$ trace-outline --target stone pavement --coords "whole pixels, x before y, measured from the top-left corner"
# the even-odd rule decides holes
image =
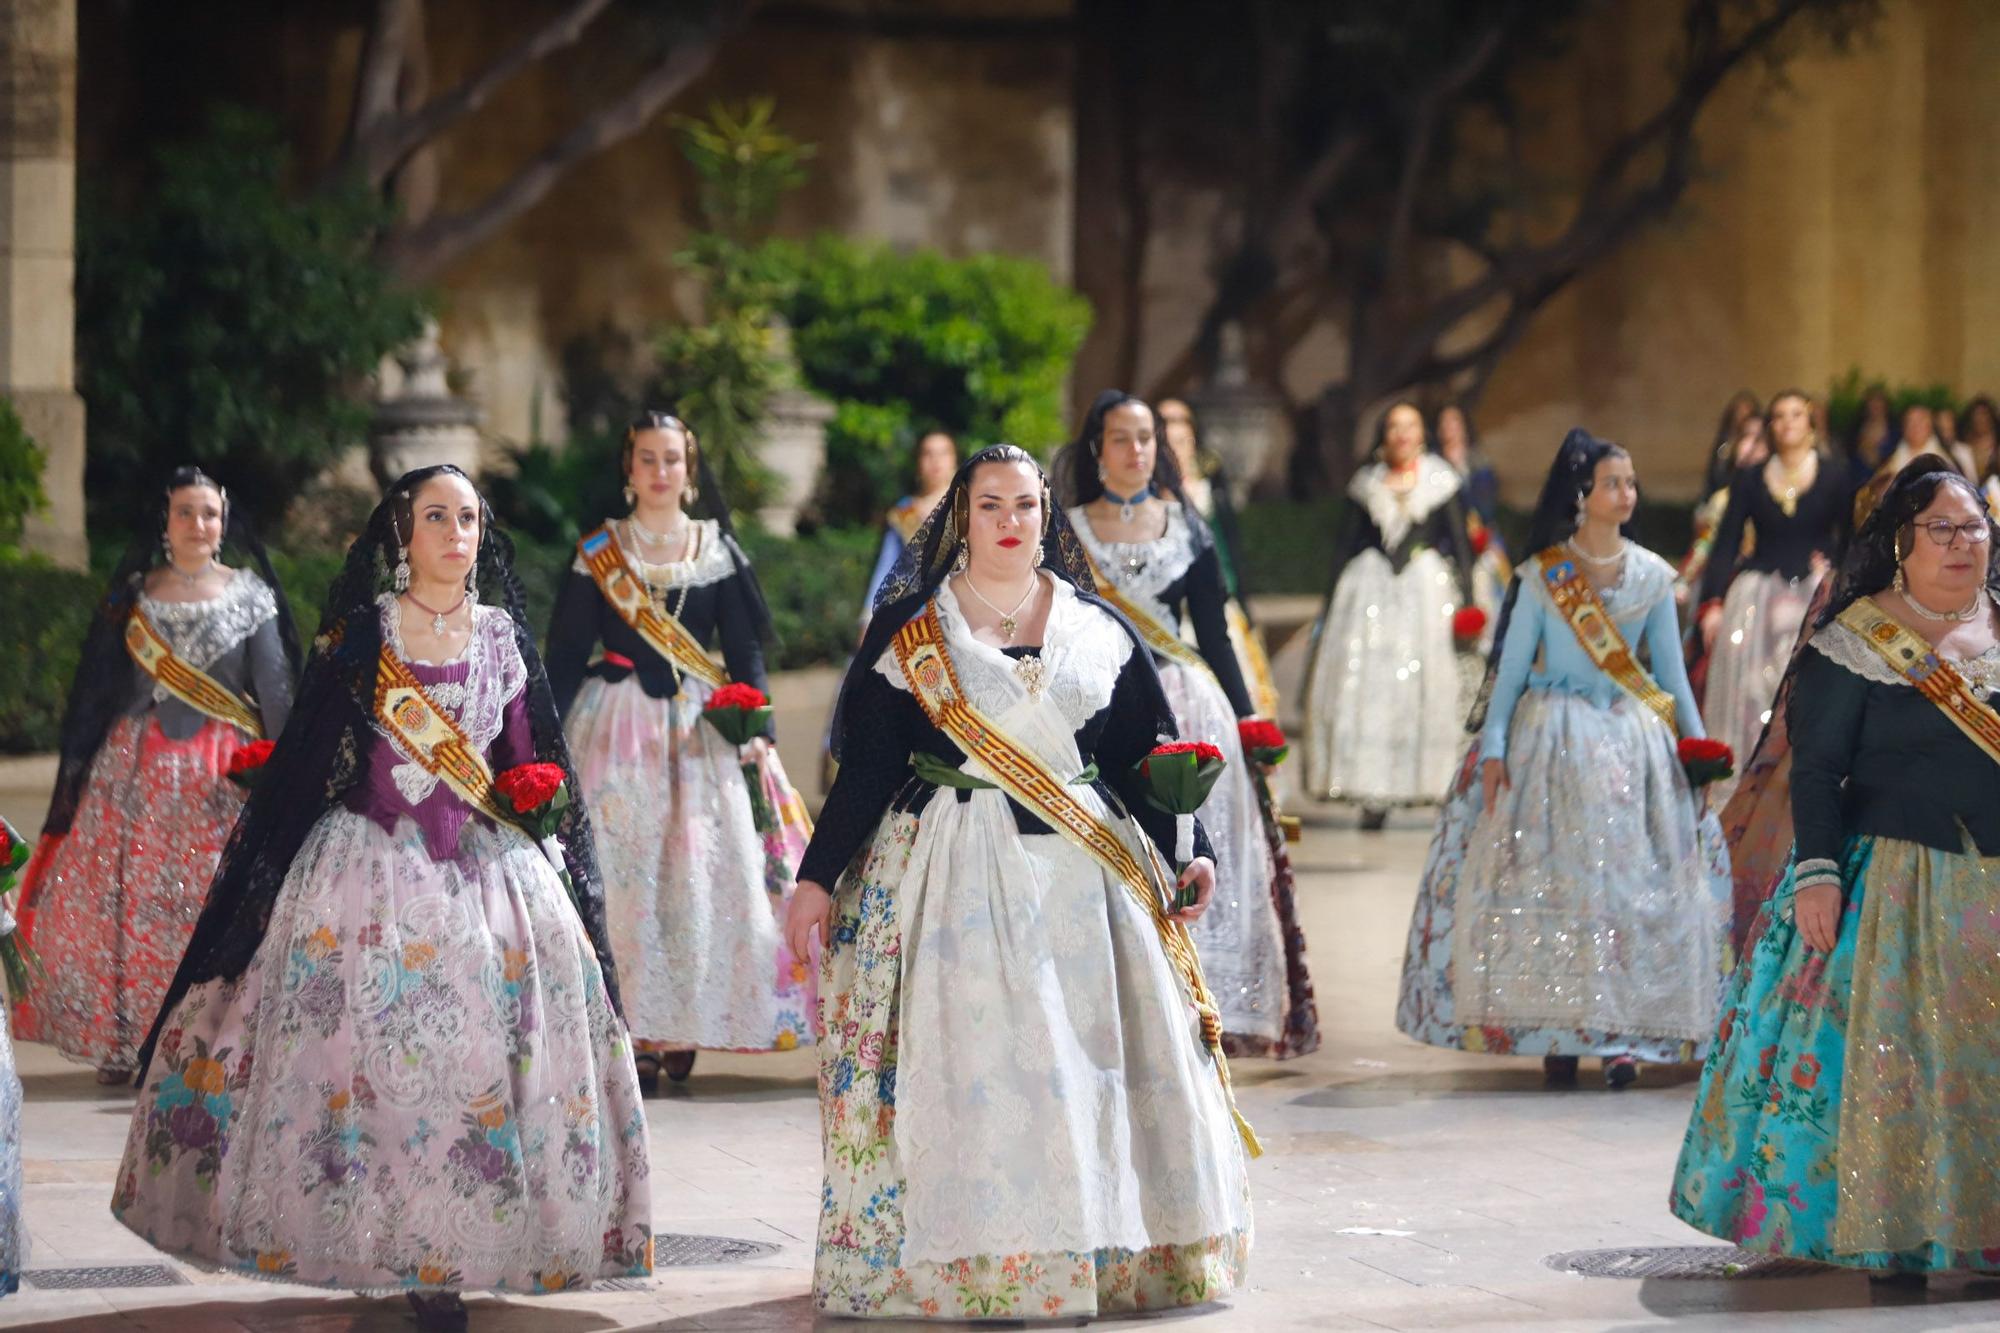
[[[2000,1325],[2000,1284],[1941,1280],[1914,1304],[1877,1305],[1864,1278],[1836,1273],[1780,1280],[1640,1281],[1572,1276],[1543,1265],[1551,1253],[1613,1247],[1709,1244],[1667,1214],[1664,1197],[1692,1094],[1693,1071],[1648,1070],[1636,1090],[1609,1094],[1589,1069],[1576,1091],[1544,1092],[1537,1063],[1428,1050],[1398,1036],[1391,1023],[1409,902],[1429,833],[1425,817],[1400,813],[1382,835],[1357,833],[1350,817],[1308,811],[1308,837],[1295,851],[1326,1046],[1299,1062],[1235,1066],[1242,1103],[1269,1150],[1252,1168],[1258,1231],[1248,1288],[1216,1307],[1162,1317],[1164,1327],[1214,1330],[1351,1329],[1931,1329]],[[473,1328],[501,1333],[596,1333],[600,1330],[807,1329],[814,1319],[806,1300],[818,1183],[817,1128],[809,1053],[759,1057],[702,1056],[695,1078],[649,1102],[657,1229],[766,1242],[774,1252],[736,1265],[664,1269],[646,1289],[541,1300],[475,1298]],[[159,1258],[106,1212],[131,1100],[38,1046],[22,1048],[31,1269],[139,1263]],[[404,1304],[183,1271],[189,1285],[143,1290],[23,1291],[0,1302],[0,1324],[82,1333],[413,1329]],[[32,793],[0,791],[0,807],[34,821]]]

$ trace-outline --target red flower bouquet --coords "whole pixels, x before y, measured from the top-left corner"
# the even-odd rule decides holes
[[[1193,859],[1193,816],[1209,795],[1227,764],[1218,746],[1204,742],[1174,742],[1157,745],[1136,767],[1148,786],[1147,801],[1156,808],[1176,817],[1175,868],[1182,869]],[[1171,906],[1179,912],[1193,902],[1194,891],[1190,888],[1177,893]]]
[[[505,770],[496,777],[493,784],[496,802],[504,812],[509,814],[539,842],[553,835],[571,802],[563,767],[552,763],[528,763]]]
[[[1697,788],[1730,777],[1734,771],[1734,751],[1725,743],[1715,739],[1690,737],[1681,739],[1677,746],[1678,757],[1687,775],[1690,785]]]
[[[1485,629],[1487,622],[1486,614],[1480,607],[1468,605],[1457,610],[1452,617],[1452,634],[1457,648],[1461,651],[1468,651],[1474,646]]]
[[[275,747],[274,741],[265,739],[253,741],[239,748],[232,757],[225,773],[226,777],[247,792],[255,789],[263,769],[268,763]]]
[[[741,750],[768,728],[773,713],[768,698],[754,686],[743,683],[729,683],[715,690],[703,710],[703,717],[727,740]],[[753,760],[740,760],[740,767],[749,791],[755,827],[760,834],[772,831],[776,826],[776,816],[766,796],[757,763]]]
[[[1476,557],[1484,555],[1491,545],[1491,535],[1489,530],[1482,525],[1474,525],[1469,534],[1469,543],[1472,554]]]
[[[1288,754],[1288,744],[1282,731],[1276,723],[1265,719],[1250,718],[1238,722],[1239,739],[1245,753],[1253,760],[1268,767],[1276,767]]]
[[[0,900],[0,970],[4,970],[9,997],[17,1001],[33,988],[33,979],[40,971],[31,953],[21,945],[15,931],[15,921],[5,902]],[[30,847],[4,819],[0,817],[0,899],[18,887],[30,857]]]

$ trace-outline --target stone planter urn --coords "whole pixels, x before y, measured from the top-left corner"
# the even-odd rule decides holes
[[[422,467],[449,463],[477,479],[481,460],[480,412],[475,405],[452,394],[447,377],[450,362],[440,347],[438,324],[427,319],[419,337],[394,355],[403,372],[400,386],[377,402],[370,428],[370,469],[378,483],[385,488],[407,472]]]
[[[757,511],[759,520],[769,532],[784,536],[795,536],[798,516],[813,490],[826,459],[826,426],[834,414],[833,406],[799,386],[799,370],[792,350],[789,326],[779,319],[771,324],[771,352],[782,366],[781,387],[771,395],[759,426],[756,453],[760,462],[772,472],[773,482],[765,502]]]
[[[1221,327],[1218,365],[1207,386],[1186,396],[1203,445],[1217,453],[1227,468],[1234,500],[1241,504],[1280,444],[1285,425],[1284,401],[1278,394],[1251,382],[1247,365],[1244,330],[1235,320]]]

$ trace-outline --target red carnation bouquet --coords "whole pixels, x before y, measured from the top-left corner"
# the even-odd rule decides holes
[[[749,792],[755,827],[760,834],[772,831],[777,825],[776,815],[767,799],[756,762],[740,758],[742,749],[767,730],[772,714],[770,703],[762,691],[746,683],[729,683],[714,691],[703,710],[703,717],[728,741],[738,747],[740,767]]]
[[[1454,614],[1452,620],[1452,634],[1456,648],[1461,652],[1473,650],[1486,627],[1487,615],[1480,607],[1469,605],[1459,608]]]
[[[30,992],[40,969],[32,954],[22,946],[15,931],[15,920],[3,898],[21,884],[30,856],[30,847],[4,818],[0,816],[0,970],[4,970],[9,996],[16,1001]]]
[[[1696,788],[1728,778],[1734,773],[1734,757],[1731,746],[1714,738],[1682,738],[1678,743],[1677,754],[1691,785]]]
[[[1476,557],[1484,555],[1491,545],[1491,533],[1485,526],[1475,523],[1471,528],[1469,535],[1469,543],[1472,554]]]
[[[559,764],[535,762],[515,766],[500,773],[493,782],[496,803],[539,843],[554,834],[571,801],[564,770]]]
[[[1251,718],[1238,721],[1239,739],[1245,754],[1254,761],[1267,767],[1275,767],[1284,760],[1288,753],[1288,744],[1282,731],[1276,723],[1265,719]]]
[[[232,757],[224,775],[247,792],[254,791],[261,778],[262,771],[268,763],[276,744],[269,739],[260,739],[249,743],[239,748]]]
[[[1218,746],[1205,742],[1171,742],[1156,746],[1136,767],[1148,788],[1146,800],[1156,808],[1176,817],[1175,868],[1180,871],[1193,859],[1193,816],[1207,798],[1227,764]],[[1191,886],[1176,893],[1171,908],[1177,912],[1192,904],[1196,892]]]

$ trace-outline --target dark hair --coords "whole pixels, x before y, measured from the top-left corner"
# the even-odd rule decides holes
[[[1974,412],[1984,409],[1995,428],[1996,434],[2000,434],[2000,408],[1991,396],[1983,393],[1975,396],[1966,403],[1960,415],[1961,439],[1965,434],[1965,427],[1969,425]]]
[[[1451,400],[1442,404],[1433,415],[1430,436],[1441,450],[1442,444],[1441,423],[1446,412],[1457,412],[1464,424],[1468,451],[1479,448],[1479,437],[1474,418],[1469,408],[1464,403],[1457,400]],[[1386,413],[1383,424],[1386,430]]]
[[[923,446],[933,436],[943,436],[951,445],[955,465],[958,458],[959,444],[956,434],[947,428],[935,425],[920,429],[916,434],[910,450],[910,468],[912,485],[920,480],[919,474],[922,462]]]
[[[1524,571],[1532,570],[1532,557],[1575,534],[1581,500],[1594,490],[1596,467],[1607,458],[1630,458],[1628,451],[1618,444],[1595,437],[1581,428],[1573,428],[1564,438],[1553,461],[1530,522],[1522,566],[1518,566],[1502,603],[1486,670],[1486,677],[1466,726],[1475,733],[1483,725],[1508,626],[1521,589]],[[1629,521],[1620,530],[1629,539],[1633,536]]]
[[[1405,407],[1416,413],[1423,433],[1423,448],[1425,452],[1436,452],[1437,443],[1423,412],[1416,402],[1407,398],[1399,398],[1388,405],[1377,419],[1370,451],[1370,457],[1379,457],[1386,444],[1389,420],[1396,410]],[[1470,416],[1466,419],[1470,428]]]
[[[1731,395],[1719,416],[1711,447],[1704,485],[1704,498],[1727,485],[1735,469],[1734,452],[1739,434],[1737,408],[1747,404],[1750,416],[1764,415],[1768,422],[1768,407],[1761,406],[1755,393],[1745,387]]]
[[[1897,473],[1848,548],[1835,575],[1833,591],[1813,625],[1823,628],[1856,600],[1892,586],[1901,555],[1915,539],[1913,522],[1945,486],[1960,488],[1976,505],[1989,526],[1987,589],[2000,600],[2000,527],[1995,526],[1977,486],[1962,475],[1949,459],[1927,454],[1913,459]]]
[[[684,420],[669,412],[657,409],[649,409],[639,413],[627,423],[621,448],[621,475],[629,477],[637,434],[649,431],[678,431],[685,437],[687,450],[687,475],[691,480],[697,477],[701,456],[698,438],[695,432]]]
[[[1155,446],[1154,468],[1151,483],[1155,492],[1185,502],[1178,467],[1171,448],[1166,443],[1164,429],[1155,409],[1143,399],[1121,389],[1107,389],[1098,394],[1085,416],[1077,436],[1058,456],[1052,470],[1059,501],[1065,508],[1088,503],[1105,494],[1097,460],[1102,447],[1106,418],[1111,411],[1130,405],[1144,410],[1153,427]]]
[[[441,476],[454,476],[466,482],[478,501],[482,547],[488,531],[494,528],[496,520],[492,509],[471,477],[455,464],[440,464],[413,471],[397,481],[386,494],[392,533],[399,544],[407,548],[413,536],[415,527],[414,501],[416,494],[425,484]],[[479,563],[475,553],[474,568]]]

